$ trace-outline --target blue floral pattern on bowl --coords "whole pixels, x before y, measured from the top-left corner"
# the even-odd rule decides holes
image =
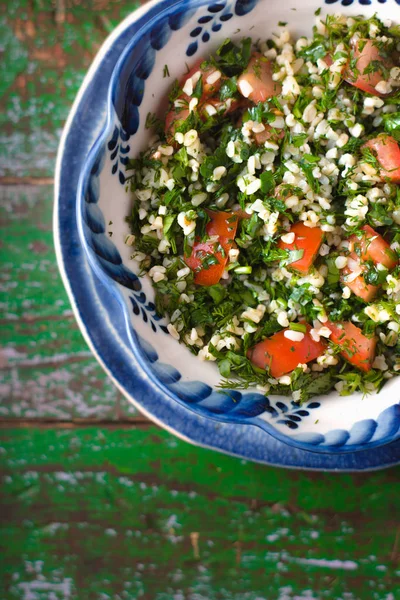
[[[325,0],[325,4],[330,5],[340,4],[344,7],[348,7],[352,5],[354,2],[356,5],[357,1],[361,6],[370,6],[374,4],[375,3],[384,4],[388,1],[390,2],[391,0]],[[400,4],[400,0],[395,0],[393,1],[397,3],[395,4]]]
[[[135,155],[136,140],[145,139],[144,124],[149,100],[148,83],[160,67],[160,57],[178,33],[181,47],[189,57],[197,53],[200,43],[217,42],[233,32],[232,24],[250,15],[258,5],[257,0],[240,0],[210,4],[200,0],[186,0],[177,5],[169,0],[159,3],[166,9],[155,13],[152,19],[132,40],[123,53],[114,71],[110,86],[107,126],[91,151],[83,169],[78,194],[78,225],[82,243],[91,265],[104,284],[110,287],[113,280],[112,294],[119,300],[129,334],[134,354],[139,361],[142,370],[158,385],[160,400],[166,395],[197,414],[224,423],[255,425],[282,440],[302,448],[334,453],[351,451],[382,444],[397,437],[400,431],[400,408],[396,398],[379,411],[375,408],[367,418],[360,420],[356,410],[353,418],[347,418],[347,426],[333,428],[322,416],[331,400],[314,400],[301,407],[284,398],[268,398],[256,391],[218,390],[215,373],[210,383],[192,376],[204,367],[193,367],[187,371],[187,366],[194,357],[168,335],[166,324],[156,313],[155,306],[151,299],[151,287],[134,272],[121,241],[117,242],[106,226],[111,205],[102,189],[112,187],[116,195],[126,188],[125,167],[129,156]],[[179,354],[175,362],[170,362],[169,354]],[[319,3],[311,2],[315,10]],[[215,369],[214,365],[207,365],[207,369]]]

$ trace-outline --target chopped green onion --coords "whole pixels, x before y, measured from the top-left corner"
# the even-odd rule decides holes
[[[276,301],[282,308],[286,309],[288,305],[287,304],[286,300],[282,298],[277,298]]]
[[[298,332],[306,333],[307,331],[306,325],[301,323],[291,323],[293,322],[289,323],[289,329]]]
[[[235,273],[240,274],[251,274],[252,270],[252,267],[250,266],[239,266],[241,267],[236,267],[234,270]]]

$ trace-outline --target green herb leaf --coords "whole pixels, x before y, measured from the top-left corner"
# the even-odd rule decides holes
[[[208,214],[205,210],[201,208],[197,208],[197,212],[196,225],[195,234],[196,238],[202,240],[206,238],[206,227],[209,221],[211,220]]]
[[[311,61],[316,63],[318,59],[326,57],[327,51],[325,47],[318,39],[311,44],[303,49],[297,54],[306,61]]]
[[[303,159],[299,161],[299,165],[301,168],[306,178],[307,182],[313,191],[318,193],[320,188],[320,185],[317,179],[314,177],[312,172],[315,167],[311,164]]]
[[[328,268],[328,273],[326,281],[329,287],[337,284],[339,282],[340,276],[340,272],[335,263],[335,258],[333,257],[328,257],[330,258],[326,259],[326,264]]]
[[[285,260],[281,261],[280,266],[286,266],[291,264],[299,260],[303,257],[304,253],[304,249],[298,249],[296,250],[290,250],[288,253],[288,258]]]
[[[203,85],[202,76],[200,76],[200,77],[196,84],[192,94],[192,97],[194,97],[198,99],[200,99],[203,93]]]
[[[211,297],[216,305],[220,304],[224,299],[226,296],[227,291],[225,287],[224,287],[220,284],[217,284],[213,285],[206,288],[207,292]]]
[[[261,189],[262,193],[269,195],[274,189],[275,187],[275,181],[273,175],[271,171],[265,171],[260,175],[261,185]]]
[[[221,85],[219,93],[219,97],[221,101],[224,101],[235,96],[237,93],[237,77],[232,77],[224,80]]]
[[[235,45],[230,39],[226,39],[216,52],[220,60],[218,62],[218,67],[226,76],[231,77],[240,74],[247,66],[250,60],[252,41],[250,37],[242,40],[240,46]]]
[[[170,230],[175,220],[176,216],[177,215],[172,214],[170,215],[166,215],[163,220],[163,232],[166,237],[167,237]]]
[[[308,136],[306,133],[303,133],[299,134],[293,134],[291,137],[291,143],[292,143],[294,147],[298,148],[302,146],[305,142],[307,140]]]
[[[396,112],[394,113],[390,113],[386,115],[382,115],[383,117],[385,131],[394,137],[398,141],[400,141],[400,112]]]

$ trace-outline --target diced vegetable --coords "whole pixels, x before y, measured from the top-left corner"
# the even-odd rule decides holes
[[[397,265],[398,261],[395,252],[391,250],[390,246],[379,233],[372,229],[368,224],[362,227],[363,234],[359,235],[352,235],[350,238],[350,243],[349,250],[355,252],[357,256],[359,256],[361,260],[365,261],[372,260],[376,265],[381,264],[388,269],[392,269]]]
[[[250,219],[252,215],[241,208],[240,205],[235,205],[232,207],[232,211],[238,216],[239,220],[244,219]]]
[[[390,67],[388,59],[382,56],[376,43],[370,40],[361,39],[353,46],[352,55],[352,59],[345,72],[345,80],[352,85],[364,91],[377,96],[385,95],[376,90],[375,87],[379,82],[386,79],[384,72],[385,67]],[[378,66],[382,63],[382,69]]]
[[[324,324],[331,330],[330,340],[344,349],[340,353],[346,360],[359,369],[365,372],[369,371],[372,367],[375,355],[375,349],[377,341],[376,335],[370,338],[365,336],[359,328],[350,322],[333,323],[329,321]]]
[[[206,227],[207,233],[210,236],[218,235],[220,239],[227,243],[233,243],[236,233],[238,220],[236,215],[231,212],[214,211],[208,210],[207,212],[211,220],[209,222]]]
[[[168,136],[174,136],[175,130],[176,125],[180,122],[184,121],[189,115],[189,109],[184,107],[182,108],[178,107],[171,110],[166,114],[165,127],[165,131]]]
[[[231,212],[220,212],[208,210],[208,214],[211,219],[206,226],[206,232],[208,237],[216,237],[215,241],[195,241],[191,255],[185,258],[185,262],[194,272],[194,282],[199,285],[206,286],[216,285],[221,278],[228,259],[228,254],[234,243],[238,220],[238,216]]]
[[[216,110],[219,115],[225,115],[235,111],[241,106],[241,101],[235,98],[229,98],[223,102],[216,97],[209,99],[202,104],[199,108],[200,115],[206,119],[210,116],[212,116],[212,109]],[[210,110],[210,106],[212,107]]]
[[[190,79],[192,79],[192,87],[194,91],[199,79],[201,78],[201,83],[202,93],[199,99],[199,103],[203,102],[207,99],[216,95],[220,88],[223,80],[223,76],[219,70],[211,64],[203,60],[205,59],[199,59],[181,81],[181,89],[184,89],[186,82]],[[192,96],[185,94],[186,99],[190,100]]]
[[[181,92],[177,98],[183,106],[179,107],[174,107],[166,114],[165,129],[166,133],[171,137],[175,134],[175,125],[177,121],[184,121],[189,115],[189,104],[192,99],[196,97],[198,101],[197,109],[202,119],[204,120],[216,113],[224,115],[234,111],[240,106],[240,101],[235,98],[228,98],[224,101],[221,101],[218,96],[221,85],[226,78],[217,68],[201,59],[194,65],[181,81],[180,86]]]
[[[279,143],[284,137],[285,134],[283,129],[280,130],[274,129],[270,126],[266,125],[264,131],[254,134],[254,138],[257,145],[263,145],[266,141],[277,142]]]
[[[351,290],[354,294],[362,299],[366,302],[372,301],[379,289],[379,287],[374,285],[368,284],[363,277],[363,272],[365,272],[365,267],[361,265],[356,253],[352,253],[349,257],[352,267],[347,266],[340,271],[340,276],[341,282]]]
[[[260,53],[254,53],[251,58],[247,67],[238,79],[238,88],[241,94],[255,103],[263,102],[269,98],[280,93],[281,89],[280,83],[276,82],[272,79],[272,67],[271,62]]]
[[[377,159],[381,166],[380,175],[383,179],[387,179],[395,183],[400,183],[400,149],[398,144],[392,136],[386,134],[382,134],[368,141],[365,146],[371,149],[376,153]]]
[[[270,375],[275,378],[279,377],[294,370],[300,364],[304,364],[316,359],[324,352],[326,345],[324,341],[315,342],[309,334],[311,327],[307,324],[307,331],[301,341],[293,341],[285,337],[285,332],[291,330],[288,328],[279,332],[257,344],[247,352],[247,356],[254,365],[259,368],[269,370]]]
[[[194,94],[199,80],[201,77],[201,95],[198,99],[200,104],[204,102],[212,96],[217,93],[221,85],[221,76],[212,83],[207,83],[207,79],[215,74],[214,78],[218,76],[217,69],[211,65],[207,65],[202,58],[197,62],[183,78],[180,83],[181,92],[177,98],[183,106],[177,107],[174,106],[166,115],[165,126],[165,131],[169,136],[173,136],[175,132],[175,125],[177,121],[184,121],[189,115],[189,110],[188,105]],[[192,93],[188,95],[183,90],[189,79],[192,79],[191,83]],[[204,64],[204,68],[200,67]]]
[[[370,284],[366,282],[363,275],[367,270],[363,261],[371,261],[376,265],[382,265],[388,269],[393,269],[397,264],[397,257],[383,237],[368,225],[362,227],[362,234],[353,234],[349,239],[349,247],[350,253],[347,266],[341,272],[341,280],[343,284],[350,288],[351,291],[366,302],[370,302],[376,295],[380,286]]]
[[[287,265],[292,269],[305,273],[308,272],[312,265],[317,254],[324,237],[323,231],[319,227],[311,228],[305,226],[302,222],[298,222],[290,228],[290,232],[294,232],[295,236],[294,243],[288,244],[281,240],[277,243],[279,248],[289,250],[290,252],[297,251],[301,256],[289,264]]]

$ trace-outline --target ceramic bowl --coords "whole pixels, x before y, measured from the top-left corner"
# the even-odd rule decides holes
[[[215,363],[201,362],[168,334],[167,322],[156,314],[152,287],[148,277],[138,277],[136,262],[130,259],[132,249],[124,244],[129,230],[124,218],[130,213],[132,201],[126,181],[125,168],[129,157],[133,157],[146,147],[149,133],[144,126],[148,112],[164,113],[167,94],[173,80],[180,77],[192,63],[214,51],[225,38],[239,39],[248,34],[255,39],[268,37],[280,21],[286,21],[295,35],[310,35],[315,11],[371,15],[377,11],[381,18],[400,18],[400,8],[395,0],[386,2],[370,0],[356,2],[325,0],[229,0],[211,4],[202,0],[162,0],[145,6],[140,12],[140,26],[123,52],[114,70],[108,89],[107,122],[82,167],[77,196],[77,218],[80,243],[92,269],[103,285],[118,301],[118,311],[114,302],[103,301],[102,313],[118,329],[124,329],[129,339],[129,347],[123,370],[133,379],[144,376],[152,382],[156,403],[173,403],[208,420],[260,428],[286,443],[317,452],[339,453],[357,451],[388,443],[400,437],[400,380],[391,380],[378,395],[341,397],[336,392],[311,399],[300,407],[286,397],[264,396],[255,389],[218,391],[220,376]],[[171,77],[163,77],[165,64]]]

